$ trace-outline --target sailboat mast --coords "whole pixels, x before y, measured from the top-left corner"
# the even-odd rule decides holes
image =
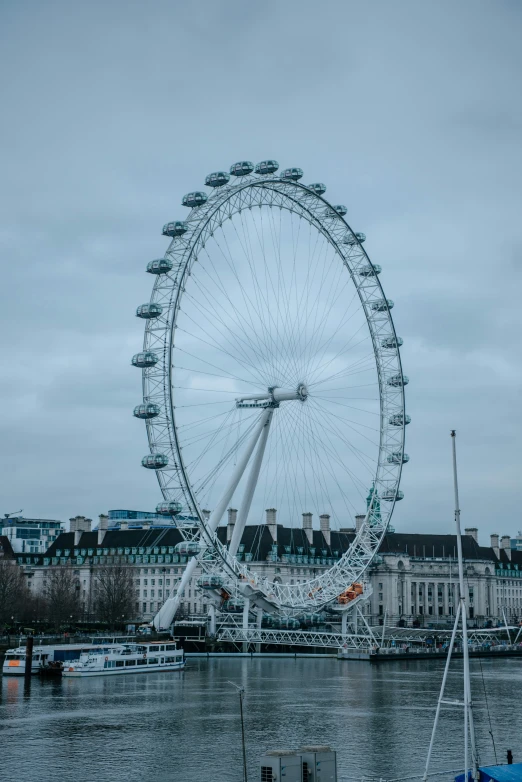
[[[468,639],[467,626],[467,617],[464,576],[461,529],[460,520],[460,510],[458,490],[456,448],[456,430],[451,430],[452,446],[455,503],[455,519],[457,539],[458,566],[459,576],[459,599],[462,624],[463,648],[464,678],[465,739],[465,777],[467,781],[468,759],[467,747],[468,735],[468,727],[471,747],[471,754],[472,776],[474,780],[479,780],[479,775],[471,695]]]

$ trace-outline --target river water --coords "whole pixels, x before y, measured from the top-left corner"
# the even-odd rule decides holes
[[[245,688],[245,720],[250,782],[259,781],[258,760],[265,749],[295,748],[306,743],[330,744],[337,751],[340,781],[371,776],[394,778],[416,774],[423,768],[444,661],[400,661],[376,665],[325,658],[190,658],[184,672],[46,681],[33,677],[28,690],[22,678],[2,677],[0,705],[0,779],[4,782],[203,782],[242,782],[242,769],[238,696],[229,680]],[[513,749],[515,761],[522,762],[522,662],[518,659],[472,661],[472,684],[476,705],[477,736],[483,763],[494,761],[489,716],[499,762],[504,762],[506,749]],[[463,761],[463,725],[461,708],[448,709],[443,712],[432,766],[434,770],[462,768]],[[448,696],[461,696],[461,661],[455,661],[448,682]]]

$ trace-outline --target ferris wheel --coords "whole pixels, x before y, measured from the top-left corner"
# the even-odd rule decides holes
[[[171,240],[164,258],[150,261],[146,269],[155,279],[150,301],[138,307],[136,315],[146,321],[143,349],[131,362],[142,370],[143,398],[133,414],[146,422],[150,451],[141,464],[156,471],[164,498],[156,512],[173,517],[185,541],[182,547],[189,559],[176,595],[167,600],[154,621],[157,627],[170,625],[195,568],[201,568],[205,588],[236,590],[260,604],[284,612],[319,609],[336,600],[346,587],[360,579],[379,547],[397,501],[404,497],[399,487],[402,467],[409,457],[404,451],[405,428],[411,419],[405,413],[404,387],[409,381],[402,371],[399,346],[391,314],[393,302],[386,298],[379,278],[381,267],[371,262],[363,247],[365,234],[354,232],[346,220],[347,207],[326,201],[324,183],[302,184],[303,170],[291,167],[280,172],[277,161],[269,160],[254,165],[245,160],[205,177],[206,190],[190,192],[181,200],[189,215],[164,226],[162,234]],[[351,526],[353,517],[364,508],[365,517],[349,547],[326,569],[300,583],[281,583],[254,572],[240,552],[246,525],[260,525],[266,509],[287,527],[305,528],[311,542],[315,515],[327,540],[330,530]],[[230,504],[238,506],[232,533],[226,545],[216,532]]]

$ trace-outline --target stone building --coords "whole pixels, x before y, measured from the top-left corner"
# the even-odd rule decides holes
[[[176,591],[188,557],[176,552],[176,546],[183,538],[174,526],[159,528],[144,522],[140,529],[128,528],[124,521],[117,529],[109,529],[108,516],[100,516],[98,528],[92,532],[88,518],[76,517],[73,531],[60,534],[44,555],[17,555],[34,594],[44,591],[50,567],[72,565],[84,619],[93,616],[92,589],[97,567],[114,564],[123,564],[133,569],[135,587],[134,616],[127,619],[150,622],[167,597]],[[448,623],[454,614],[458,593],[456,535],[416,534],[388,532],[368,574],[374,591],[363,609],[374,624],[384,621],[392,623]],[[284,583],[305,582],[334,564],[349,546],[363,517],[356,517],[356,527],[337,531],[331,530],[329,517],[325,514],[320,519],[320,529],[314,529],[311,514],[303,514],[302,528],[292,528],[278,524],[275,509],[268,509],[266,524],[246,526],[237,556],[270,579],[278,579]],[[479,623],[506,619],[510,622],[518,621],[522,615],[522,551],[511,550],[509,536],[492,535],[489,547],[479,546],[477,529],[469,528],[463,538],[466,586],[469,599],[469,617]],[[180,611],[186,615],[203,615],[206,611],[204,597],[195,584],[200,574],[197,570],[185,592]],[[232,537],[237,511],[229,509],[227,525],[217,529],[221,543],[227,543]]]

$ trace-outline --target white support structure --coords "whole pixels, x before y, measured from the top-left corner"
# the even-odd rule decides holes
[[[269,408],[266,415],[266,420],[264,427],[260,436],[258,445],[242,501],[229,546],[229,553],[234,557],[237,551],[242,538],[257,483],[262,463],[274,410]]]
[[[267,408],[263,412],[244,453],[237,465],[226,489],[208,521],[207,528],[210,533],[215,533],[223,515],[238,485],[250,459],[258,440],[273,412],[272,408]],[[191,580],[201,557],[204,552],[200,551],[198,556],[193,556],[187,564],[175,595],[167,600],[154,618],[153,623],[156,629],[169,627],[173,620],[182,598],[184,592]]]

